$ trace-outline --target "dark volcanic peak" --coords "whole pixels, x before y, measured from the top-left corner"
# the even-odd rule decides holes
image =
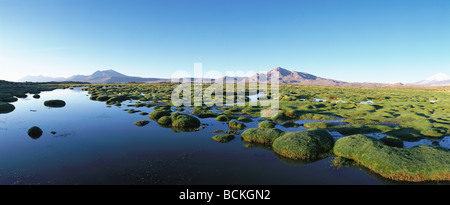
[[[92,74],[91,77],[127,77],[126,75],[122,74],[111,69],[108,70],[98,71],[97,71]]]
[[[291,71],[288,70],[280,67],[276,67],[278,68],[275,68],[266,73],[268,79],[269,78],[275,73],[278,73],[279,77],[283,79],[284,80],[297,80],[295,81],[304,80],[316,80],[317,78],[317,76],[312,75],[308,73],[303,72]]]
[[[290,71],[286,69],[279,67],[275,68],[274,68],[266,73],[268,75],[272,73],[276,73],[275,72],[279,73],[280,76],[285,76],[289,75],[294,71]]]

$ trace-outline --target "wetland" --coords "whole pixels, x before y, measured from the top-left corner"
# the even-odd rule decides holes
[[[138,83],[116,84],[29,84],[9,83],[0,87],[0,184],[234,184],[252,185],[265,184],[450,184],[450,87],[368,88],[348,88],[313,86],[280,85],[279,112],[271,118],[260,117],[260,113],[268,107],[260,105],[252,106],[248,103],[217,107],[201,106],[188,106],[176,107],[171,105],[171,94],[175,86],[169,83],[142,84]],[[258,96],[249,96],[246,91],[246,100],[258,101]]]

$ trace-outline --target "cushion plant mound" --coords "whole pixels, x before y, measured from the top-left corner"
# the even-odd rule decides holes
[[[230,119],[225,115],[220,115],[215,119],[218,121],[227,121]]]
[[[182,128],[198,128],[200,125],[200,120],[195,117],[189,115],[181,114],[180,114],[175,117],[172,117],[172,125],[173,127]]]
[[[315,159],[324,157],[329,155],[332,149],[334,144],[334,140],[332,136],[325,130],[317,129],[312,129],[310,130],[294,132],[287,132],[282,136],[276,139],[273,143],[273,148],[274,152],[285,157],[293,159]]]
[[[48,107],[54,107],[56,108],[63,107],[67,104],[62,100],[48,100],[44,102],[44,105]]]
[[[312,123],[305,123],[302,125],[306,128],[317,128],[324,129],[328,128],[328,124],[324,122],[314,122]]]
[[[228,134],[224,134],[226,135],[217,135],[212,137],[212,139],[216,141],[221,143],[225,143],[230,141],[234,139],[235,138],[234,135]]]
[[[164,117],[159,118],[157,122],[159,123],[157,124],[166,125],[171,125],[172,123],[171,117],[167,116],[162,116]]]
[[[36,139],[40,137],[43,133],[43,131],[38,127],[36,126],[34,126],[28,130],[28,134],[31,138]]]
[[[171,114],[171,112],[167,110],[156,110],[152,111],[149,115],[150,119],[157,121],[160,118],[164,116],[170,116]]]
[[[146,120],[141,120],[143,121],[137,121],[133,123],[138,126],[143,126],[147,125],[150,121]]]
[[[170,117],[172,121],[176,119],[178,117],[176,116],[183,115],[181,113],[177,112],[173,112],[170,116]]]
[[[237,130],[242,130],[246,128],[246,125],[244,123],[233,120],[231,121],[230,121],[228,125],[230,129]]]
[[[253,142],[265,144],[272,144],[274,140],[284,134],[284,132],[276,128],[250,128],[246,130],[241,134],[243,140],[247,142]]]
[[[400,138],[389,136],[387,136],[380,139],[384,144],[385,144],[389,146],[397,147],[402,148],[404,144],[403,145],[403,140],[400,139]]]
[[[102,96],[99,96],[95,99],[98,101],[103,101],[101,102],[109,100],[110,97],[105,95],[100,95]]]
[[[292,119],[289,119],[291,118],[286,117],[284,113],[280,112],[278,113],[274,116],[271,119],[275,122],[284,122]]]
[[[450,181],[450,151],[443,148],[431,146],[422,145],[411,148],[402,148],[387,146],[377,139],[363,135],[358,134],[342,138],[336,141],[333,151],[335,155],[346,158],[351,159],[377,173],[384,177],[394,180],[419,182],[420,181]]]
[[[40,98],[40,95],[39,94],[35,94],[34,93],[33,98],[38,99]]]
[[[3,113],[9,113],[15,110],[15,106],[11,104],[7,103],[5,104],[1,104],[0,102],[0,114]]]
[[[171,106],[169,105],[158,105],[154,107],[154,110],[170,110],[171,108]]]
[[[274,128],[275,126],[277,124],[271,121],[262,121],[264,122],[261,122],[258,124],[258,128]]]
[[[301,125],[300,124],[292,122],[287,122],[285,123],[281,126],[288,128],[290,127],[297,128]]]
[[[249,118],[245,117],[241,117],[237,118],[238,121],[245,122],[249,122],[253,121]]]

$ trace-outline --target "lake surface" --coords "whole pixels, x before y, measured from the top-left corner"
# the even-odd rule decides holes
[[[121,107],[108,107],[104,102],[90,101],[86,90],[82,92],[80,88],[42,92],[39,99],[34,99],[31,95],[14,103],[16,110],[7,114],[0,114],[0,184],[187,184],[231,184],[253,185],[316,184],[384,184],[393,182],[381,178],[361,167],[347,167],[337,168],[332,166],[333,157],[311,162],[292,161],[276,155],[269,148],[242,142],[239,135],[229,143],[218,143],[210,138],[215,135],[214,130],[229,130],[226,122],[218,122],[214,118],[200,119],[205,128],[194,132],[176,132],[170,128],[163,128],[153,121],[141,128],[133,124],[137,120],[149,120],[148,115],[130,114],[123,109],[131,109],[123,102]],[[44,100],[59,99],[66,101],[66,106],[62,108],[49,108],[44,106]],[[28,136],[27,131],[34,126],[40,127],[44,132],[40,138],[34,139]],[[246,123],[247,128],[257,127],[259,120],[253,117],[254,122]],[[304,128],[285,128],[277,124],[277,128],[288,131],[306,130]],[[150,113],[154,108],[138,107],[132,109]]]

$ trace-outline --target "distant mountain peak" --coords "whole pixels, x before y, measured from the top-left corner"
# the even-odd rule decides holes
[[[443,73],[438,73],[438,74],[431,76],[425,79],[425,80],[430,81],[441,81],[450,80],[450,77],[447,75]]]
[[[411,83],[414,85],[431,86],[445,86],[450,85],[450,77],[447,75],[443,73],[439,73],[435,75],[429,77],[424,80],[415,83]]]
[[[96,77],[107,77],[105,76],[112,77],[125,77],[127,76],[111,69],[107,69],[109,70],[99,70],[93,73],[91,76]]]
[[[291,74],[293,72],[286,69],[279,67],[275,67],[277,68],[274,68],[267,72],[267,74],[272,74],[270,73],[278,72],[280,76],[286,76]]]

